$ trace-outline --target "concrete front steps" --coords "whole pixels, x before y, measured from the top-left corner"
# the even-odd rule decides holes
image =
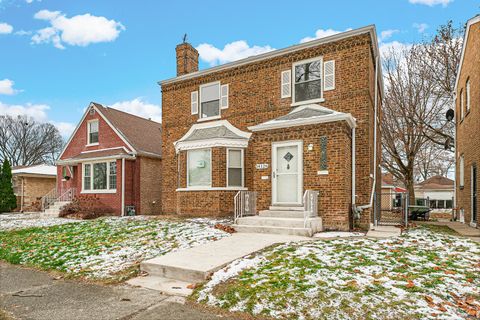
[[[311,237],[315,233],[323,231],[322,220],[320,217],[308,218],[305,224],[304,216],[305,212],[303,208],[299,206],[289,207],[272,206],[267,210],[260,211],[258,216],[248,216],[237,219],[236,223],[234,227],[237,232],[277,234]]]
[[[58,217],[61,210],[64,206],[70,203],[70,201],[57,201],[42,213],[41,215],[47,217]]]

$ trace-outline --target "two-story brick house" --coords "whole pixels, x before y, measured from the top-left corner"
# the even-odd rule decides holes
[[[112,209],[113,214],[122,215],[127,214],[126,209],[134,208],[137,214],[161,214],[161,124],[148,119],[146,119],[92,102],[86,110],[84,114],[60,155],[57,163],[57,197],[73,190],[74,196],[85,195],[93,195],[105,206]]]
[[[459,215],[464,222],[478,227],[478,209],[480,202],[477,195],[478,183],[478,167],[480,164],[480,140],[477,138],[480,131],[480,16],[476,16],[467,22],[460,63],[457,76],[455,88],[456,96],[456,111],[455,113],[456,123],[456,206],[459,211]]]
[[[351,227],[353,205],[361,208],[360,223],[366,227],[371,221],[371,210],[374,190],[380,190],[379,151],[382,87],[378,45],[374,26],[368,26],[203,70],[198,70],[198,52],[187,42],[176,47],[177,77],[159,82],[162,92],[162,173],[162,212],[183,215],[224,215],[233,213],[234,197],[239,190],[257,191],[257,209],[262,210],[283,207],[294,209],[303,206],[304,190],[315,190],[319,192],[318,209],[324,228],[345,230]]]

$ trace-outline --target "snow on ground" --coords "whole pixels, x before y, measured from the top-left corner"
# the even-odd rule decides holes
[[[357,237],[361,237],[365,236],[365,233],[359,232],[337,232],[331,231],[333,232],[326,231],[328,232],[323,232],[317,233],[312,236],[315,238],[342,238]]]
[[[209,221],[167,220],[143,216],[134,217],[110,217],[37,229],[29,229],[19,233],[14,230],[3,232],[0,228],[0,258],[10,262],[36,266],[45,269],[52,269],[65,272],[73,275],[80,275],[90,278],[106,279],[115,278],[117,274],[137,265],[143,260],[165,254],[171,251],[184,249],[229,236],[229,234],[212,227],[218,220]]]
[[[52,217],[43,217],[38,213],[31,213],[27,214],[19,213],[12,213],[8,214],[0,214],[0,231],[4,231],[8,230],[29,228],[34,227],[45,227],[75,222],[79,222],[80,220],[69,219]]]
[[[468,239],[439,233],[434,233],[424,228],[417,228],[402,236],[386,239],[357,238],[324,240],[284,244],[236,261],[216,273],[196,294],[197,301],[230,310],[285,319],[366,319],[461,319],[467,317],[467,313],[480,315],[480,245]]]

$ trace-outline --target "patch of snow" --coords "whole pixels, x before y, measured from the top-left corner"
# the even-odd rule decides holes
[[[77,222],[81,222],[81,220],[68,219],[64,218],[50,217],[44,217],[37,213],[26,214],[20,213],[13,213],[11,214],[0,214],[0,231],[7,231],[17,229],[22,229],[36,227],[46,227],[65,224]]]
[[[328,232],[323,232],[317,233],[312,236],[315,238],[342,238],[357,237],[361,237],[365,236],[365,233],[359,232],[340,232],[330,231],[332,232],[326,231]]]

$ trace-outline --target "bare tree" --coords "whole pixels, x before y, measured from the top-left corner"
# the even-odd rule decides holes
[[[36,122],[33,118],[25,116],[12,117],[7,115],[2,115],[0,118],[0,160],[8,159],[13,166],[26,165],[30,165],[42,163],[53,163],[62,149],[64,142],[57,128],[53,125],[49,123],[42,123]]]
[[[453,168],[454,164],[454,157],[453,153],[446,151],[438,145],[428,140],[419,151],[416,158],[415,169],[415,178],[416,182],[423,181],[435,175],[448,176],[449,171]]]
[[[419,59],[422,49],[420,45],[413,45],[412,47],[397,51],[391,50],[384,59],[384,77],[386,85],[385,99],[383,109],[382,134],[382,147],[383,165],[394,177],[403,182],[410,195],[410,201],[414,200],[415,167],[417,160],[418,153],[428,140],[424,133],[426,129],[426,124],[432,123],[436,115],[430,111],[440,102],[438,95],[434,94],[435,84],[431,81],[430,70],[425,68]],[[421,117],[421,122],[416,120]]]
[[[463,34],[465,29],[464,27],[454,27],[452,21],[448,21],[445,25],[441,25],[437,30],[436,34],[432,39],[423,41],[420,47],[422,54],[418,56],[423,68],[427,71],[430,76],[430,80],[433,84],[432,91],[439,99],[439,103],[431,107],[432,121],[426,122],[420,113],[417,116],[417,121],[423,123],[425,128],[424,134],[430,141],[450,151],[454,144],[454,123],[446,121],[445,116],[446,111],[450,108],[454,109],[455,83],[461,56]]]

